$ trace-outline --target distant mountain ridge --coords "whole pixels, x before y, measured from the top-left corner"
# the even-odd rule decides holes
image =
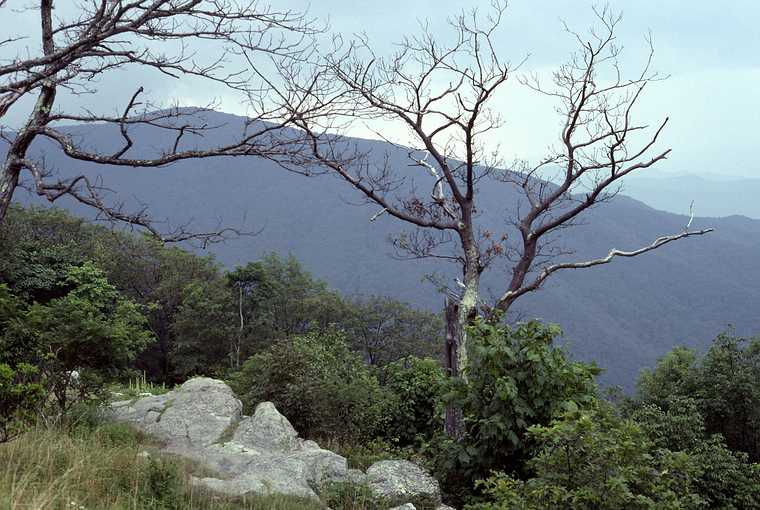
[[[430,284],[421,283],[424,275],[435,272],[454,278],[457,268],[432,261],[399,261],[390,256],[392,250],[386,237],[407,227],[385,215],[372,222],[368,221],[378,208],[356,206],[362,199],[349,185],[332,176],[307,178],[285,172],[269,162],[256,159],[222,158],[180,162],[165,168],[139,169],[100,167],[64,158],[56,148],[40,142],[34,149],[63,175],[102,175],[106,184],[128,202],[148,204],[158,217],[167,217],[178,223],[193,220],[198,227],[215,225],[219,218],[234,225],[246,216],[249,228],[264,228],[257,237],[239,239],[210,249],[228,268],[259,257],[270,251],[295,254],[310,271],[344,293],[373,293],[389,295],[434,310],[440,309],[443,299]],[[717,231],[705,237],[685,239],[638,258],[619,260],[607,266],[561,273],[550,279],[543,290],[518,302],[520,317],[538,317],[561,324],[566,333],[565,340],[573,353],[584,359],[595,359],[607,371],[602,380],[630,388],[639,370],[679,343],[702,348],[730,323],[742,334],[760,333],[760,221],[736,216],[715,219],[695,218],[693,227],[714,226]],[[610,203],[589,211],[582,225],[563,232],[563,245],[575,251],[578,259],[603,256],[612,248],[630,249],[649,244],[659,235],[681,231],[688,217],[660,211],[631,198],[619,196]],[[482,226],[493,229],[503,224],[513,193],[494,184],[481,189],[479,206]],[[118,131],[111,126],[72,127],[90,145],[107,151],[119,144]],[[209,135],[212,143],[231,138],[244,121],[239,117],[213,113],[215,124],[222,120],[228,125]],[[485,295],[503,290],[506,269],[492,271],[484,276]],[[157,134],[145,127],[131,133],[137,145],[158,143]],[[392,163],[405,156],[382,142],[355,140],[362,147],[388,150]],[[61,205],[79,214],[92,214],[69,202]],[[18,195],[18,200],[29,202],[28,196]]]
[[[637,199],[641,200],[658,209],[673,212],[687,213],[693,200],[696,213],[704,217],[720,217],[741,215],[760,220],[760,178],[751,178],[733,177],[719,178],[719,176],[707,177],[695,175],[682,175],[669,177],[646,177],[636,176],[629,179],[624,184],[623,193]]]

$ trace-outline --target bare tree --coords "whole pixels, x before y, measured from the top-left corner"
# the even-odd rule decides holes
[[[671,149],[657,149],[667,118],[651,128],[634,118],[634,110],[647,86],[661,78],[650,69],[652,50],[639,73],[626,78],[619,65],[620,48],[615,43],[615,29],[621,19],[606,9],[595,11],[599,27],[586,36],[567,30],[580,47],[553,75],[550,86],[531,75],[518,78],[522,84],[555,100],[563,124],[557,144],[545,158],[533,165],[522,164],[507,171],[499,170],[500,160],[485,144],[483,136],[501,125],[500,116],[490,108],[491,100],[520,66],[501,60],[492,39],[505,11],[505,3],[496,2],[492,14],[483,20],[474,10],[450,21],[455,34],[452,44],[443,44],[424,26],[419,36],[404,39],[391,58],[378,57],[363,38],[329,54],[316,76],[289,62],[279,68],[293,86],[287,102],[301,129],[309,136],[309,162],[335,173],[362,193],[367,202],[380,207],[371,219],[385,213],[414,227],[394,240],[398,250],[414,258],[436,257],[458,263],[462,272],[447,300],[447,363],[451,375],[461,374],[467,362],[465,326],[479,314],[498,321],[522,295],[539,289],[549,276],[565,269],[585,268],[608,263],[617,257],[634,257],[687,237],[704,235],[713,229],[690,230],[691,222],[680,232],[658,238],[648,245],[632,251],[612,250],[602,258],[573,262],[552,243],[552,235],[567,227],[589,208],[611,199],[618,191],[621,178],[666,159]],[[411,143],[396,146],[408,153],[409,165],[394,168],[390,159],[359,151],[341,136],[346,125],[367,120],[400,123],[410,134]],[[516,201],[512,232],[493,233],[478,226],[478,188],[505,182],[521,199]],[[481,295],[481,274],[498,259],[507,259],[512,275],[504,283],[503,293],[487,304]],[[462,430],[454,414],[447,415],[447,429],[455,435]]]
[[[293,149],[289,141],[279,134],[289,120],[266,100],[270,91],[256,78],[262,70],[247,71],[249,64],[256,68],[261,56],[275,56],[280,59],[302,59],[310,49],[306,39],[319,28],[301,13],[274,9],[257,1],[213,0],[79,0],[70,18],[54,18],[54,0],[40,0],[33,9],[39,12],[41,49],[37,55],[23,45],[26,37],[9,36],[0,41],[0,120],[14,108],[21,108],[24,96],[35,95],[37,100],[21,129],[0,131],[7,148],[0,176],[0,224],[3,220],[23,172],[31,174],[31,189],[52,203],[65,195],[98,210],[102,218],[144,228],[164,240],[176,241],[197,238],[210,243],[230,232],[230,228],[198,235],[180,227],[168,234],[157,230],[146,210],[126,212],[121,204],[109,204],[103,197],[104,186],[83,176],[55,181],[43,161],[30,157],[30,145],[39,138],[49,139],[69,157],[94,163],[133,167],[158,167],[182,160],[220,156],[255,156],[273,159]],[[55,100],[58,94],[92,94],[98,92],[94,85],[103,74],[130,67],[154,71],[167,78],[196,80],[200,86],[218,85],[248,98],[254,113],[238,137],[220,146],[193,146],[189,139],[195,140],[217,127],[202,120],[203,108],[166,108],[156,111],[157,107],[144,99],[142,87],[125,97],[119,113],[107,116],[90,110],[74,113],[60,110]],[[89,149],[60,127],[61,123],[76,124],[107,123],[118,127],[122,141],[120,148],[108,154]],[[167,147],[150,147],[152,156],[134,156],[138,148],[131,134],[138,126],[148,126],[160,132],[173,134]],[[0,16],[10,16],[21,2],[1,0]]]

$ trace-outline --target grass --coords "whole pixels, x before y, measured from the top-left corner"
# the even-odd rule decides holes
[[[158,454],[158,445],[129,425],[116,423],[89,424],[65,428],[35,428],[11,442],[0,445],[0,510],[42,509],[61,510],[206,510],[321,510],[326,506],[308,499],[280,496],[228,498],[206,492],[189,483],[189,475],[214,476],[191,461]],[[332,510],[386,510],[390,506],[372,497],[367,487],[345,483],[334,483],[325,488],[321,496]],[[379,444],[353,450],[360,466],[378,457]]]
[[[134,378],[130,378],[127,384],[114,384],[109,387],[112,396],[115,396],[114,400],[126,400],[139,398],[148,394],[155,395],[162,395],[172,390],[164,384],[156,384],[148,381],[145,372]]]
[[[360,444],[342,441],[326,439],[317,442],[324,448],[333,451],[347,459],[349,467],[366,471],[373,463],[384,460],[404,459],[408,457],[408,453],[382,440],[373,440]]]
[[[198,509],[315,510],[323,507],[314,501],[279,496],[239,498],[226,498],[204,492],[188,483],[190,473],[200,474],[196,465],[180,459],[160,457],[154,454],[146,457],[137,454],[155,447],[146,438],[129,427],[121,424],[105,424],[92,429],[34,429],[11,442],[0,445],[0,508],[4,510],[29,509],[83,510],[96,509],[132,509],[163,510]]]
[[[391,506],[373,495],[367,486],[348,483],[334,483],[327,486],[323,491],[322,498],[331,510],[389,510]]]
[[[335,452],[347,459],[349,467],[365,471],[374,463],[385,460],[408,460],[421,466],[430,468],[428,459],[418,451],[408,446],[400,446],[394,442],[382,439],[374,439],[359,443],[326,439],[317,441],[322,447]]]

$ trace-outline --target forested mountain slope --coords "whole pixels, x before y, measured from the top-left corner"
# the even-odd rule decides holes
[[[64,176],[82,173],[103,174],[104,182],[129,204],[146,203],[158,218],[170,218],[175,224],[190,221],[198,228],[224,223],[238,226],[244,219],[246,228],[262,233],[210,247],[222,263],[229,266],[252,260],[270,251],[294,254],[309,270],[343,292],[384,294],[435,310],[440,309],[443,298],[431,284],[421,282],[424,275],[434,272],[456,276],[456,267],[433,261],[404,261],[395,259],[387,236],[404,228],[385,214],[372,222],[368,221],[378,210],[358,205],[362,198],[346,184],[331,175],[309,178],[286,172],[270,162],[249,158],[222,158],[181,162],[160,170],[98,167],[65,158],[53,147],[40,144],[35,149],[45,154],[47,165]],[[760,264],[760,222],[737,216],[722,218],[694,218],[694,227],[714,226],[717,231],[704,237],[685,239],[635,259],[620,259],[607,266],[558,274],[541,291],[518,302],[517,307],[522,317],[538,317],[561,324],[572,351],[582,358],[596,360],[608,371],[603,380],[629,387],[641,367],[650,365],[675,344],[704,346],[730,323],[742,334],[760,333]],[[630,249],[651,243],[659,235],[681,231],[689,218],[656,210],[622,195],[587,214],[584,224],[564,231],[560,245],[576,252],[574,258],[601,257],[611,248]],[[499,232],[514,205],[515,193],[500,183],[483,183],[479,208],[481,226]],[[118,133],[105,125],[73,129],[92,145],[104,149],[119,145]],[[390,161],[405,169],[404,155],[380,142],[355,140],[362,148],[373,148],[380,158],[387,150]],[[231,135],[242,120],[234,116],[211,114],[214,122],[228,124],[209,135],[218,140]],[[503,289],[507,265],[497,262],[483,280],[494,293]],[[152,140],[156,133],[136,129],[131,135],[138,143]],[[60,205],[82,214],[92,214],[69,202]],[[33,199],[19,192],[18,199],[25,203]]]

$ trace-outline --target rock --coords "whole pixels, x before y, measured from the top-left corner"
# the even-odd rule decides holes
[[[373,494],[401,510],[424,508],[452,509],[441,505],[440,485],[426,471],[411,462],[399,460],[376,462],[364,473],[358,470],[348,470],[346,458],[320,447],[315,441],[301,439],[289,421],[269,402],[259,403],[251,417],[242,416],[242,404],[223,381],[201,377],[189,380],[180,387],[164,395],[148,396],[132,401],[115,402],[111,404],[111,413],[116,420],[130,423],[163,441],[162,451],[192,459],[214,472],[214,476],[192,479],[192,484],[227,495],[240,496],[253,493],[265,495],[278,494],[318,499],[321,489],[329,482],[348,482],[358,485],[367,485]]]
[[[164,395],[156,396],[140,399],[135,401],[129,400],[114,402],[111,405],[111,410],[115,419],[131,423],[141,428],[155,421],[155,417],[147,418],[149,413],[154,412],[159,414],[163,412],[168,400],[171,392]]]
[[[227,385],[221,381],[208,378],[195,378],[188,381],[177,389],[160,396],[148,396],[137,400],[116,402],[110,406],[115,419],[131,423],[146,432],[172,445],[206,446],[218,441],[228,428],[239,420],[243,406]]]
[[[194,484],[202,485],[214,491],[233,496],[240,496],[252,493],[262,495],[278,494],[318,499],[318,488],[311,486],[304,474],[304,465],[299,462],[275,456],[257,455],[250,456],[243,470],[235,469],[237,474],[230,476],[229,471],[220,471],[221,478],[205,478],[192,480]],[[217,462],[216,467],[221,467]]]
[[[128,422],[140,429],[163,440],[162,451],[195,460],[216,474],[212,477],[192,478],[192,484],[220,493],[237,496],[253,493],[265,495],[276,494],[313,498],[317,499],[321,488],[328,482],[349,480],[349,472],[346,459],[328,450],[323,449],[314,441],[300,439],[289,421],[269,402],[259,403],[252,417],[242,417],[241,412],[242,406],[229,387],[221,381],[207,378],[196,378],[188,381],[179,388],[164,395],[147,397],[133,401],[124,401],[111,404],[111,413],[116,420]],[[365,476],[359,471],[354,477]]]
[[[418,510],[412,503],[406,503],[406,504],[394,507],[388,510]],[[441,504],[434,510],[455,510],[454,508],[447,505]]]
[[[361,486],[366,484],[367,475],[359,469],[349,469],[346,478],[348,482],[354,485]]]
[[[278,451],[270,449],[260,449],[239,443],[234,440],[200,449],[181,449],[173,448],[167,451],[200,461],[218,474],[218,478],[208,478],[194,479],[194,483],[215,491],[235,496],[251,493],[262,494],[279,494],[303,497],[317,498],[321,488],[328,482],[346,480],[348,476],[347,460],[331,451],[318,448],[305,448],[297,447],[288,451]]]
[[[239,420],[242,412],[242,403],[235,396],[231,389],[223,381],[207,378],[195,378],[186,382],[178,389],[166,395],[171,395],[162,413],[157,418],[155,424],[147,429],[149,433],[165,438],[171,442],[183,442],[195,446],[208,446],[219,440],[228,428]]]
[[[331,451],[319,448],[320,449],[307,449],[298,451],[291,454],[287,457],[288,461],[292,461],[303,464],[302,474],[309,483],[311,487],[320,488],[326,484],[332,482],[342,482],[348,479],[348,471],[347,460],[343,457]]]
[[[233,441],[243,445],[264,450],[281,451],[290,451],[299,447],[298,435],[286,417],[282,416],[271,402],[263,402],[257,406],[253,416],[245,419],[240,422],[233,436]]]
[[[391,505],[398,505],[406,503],[411,503],[417,506],[425,508],[436,507],[441,504],[440,488],[438,482],[423,469],[412,462],[401,460],[387,460],[374,463],[366,472],[366,484],[374,495],[386,501]]]
[[[215,492],[231,496],[242,496],[253,493],[261,495],[284,495],[317,499],[317,494],[309,487],[300,483],[298,478],[286,476],[288,473],[278,472],[273,472],[268,476],[255,476],[236,478],[229,480],[214,478],[191,478],[191,483]]]
[[[301,444],[301,448],[304,449],[318,449],[320,448],[318,444],[315,441],[311,440],[304,440]]]

